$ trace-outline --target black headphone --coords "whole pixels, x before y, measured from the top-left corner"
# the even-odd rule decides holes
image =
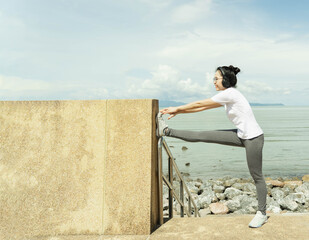
[[[225,73],[222,67],[218,67],[218,68],[220,71],[222,75],[223,79],[222,78],[222,83],[223,87],[228,88],[232,87],[231,86],[230,81],[229,83],[228,79],[226,79]]]

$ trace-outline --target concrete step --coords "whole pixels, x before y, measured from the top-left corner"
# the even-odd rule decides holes
[[[164,224],[150,235],[111,235],[95,236],[97,235],[67,236],[41,237],[28,239],[26,240],[309,240],[309,213],[304,214],[297,213],[293,214],[267,214],[269,217],[268,222],[259,228],[254,229],[247,227],[254,215],[209,215],[203,218],[183,218],[175,217]]]
[[[222,216],[216,215],[210,215],[204,218],[173,218],[152,233],[149,240],[162,240],[166,239],[173,240],[180,240],[184,239],[189,240],[225,240],[229,239],[234,240],[290,240],[309,240],[309,214],[268,214],[269,217],[267,222],[262,227],[253,229],[248,227],[248,224],[255,215],[246,215],[236,216],[226,215]]]

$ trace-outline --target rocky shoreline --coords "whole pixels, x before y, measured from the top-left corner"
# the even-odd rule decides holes
[[[258,204],[256,190],[253,179],[241,178],[235,178],[228,176],[222,178],[206,180],[196,179],[195,180],[185,177],[186,184],[196,204],[201,216],[205,216],[211,214],[233,214],[237,215],[242,214],[255,214],[258,208]],[[267,213],[309,213],[309,175],[304,175],[303,177],[285,178],[278,178],[274,179],[270,178],[265,178],[268,193],[267,196]],[[163,187],[163,204],[164,216],[168,215],[168,191],[167,187]],[[174,198],[173,204],[174,210],[174,214],[180,215],[180,206]],[[174,180],[173,183],[179,197],[179,181]]]

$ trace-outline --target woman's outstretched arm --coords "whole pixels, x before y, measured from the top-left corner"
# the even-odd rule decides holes
[[[181,113],[192,113],[219,107],[223,106],[222,105],[210,99],[206,99],[204,100],[196,101],[188,104],[176,107],[171,107],[160,110],[161,113],[166,114],[170,114],[169,119]]]

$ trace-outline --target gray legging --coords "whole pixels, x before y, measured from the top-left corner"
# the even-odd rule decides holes
[[[265,214],[266,214],[266,202],[267,190],[265,181],[262,172],[262,153],[264,142],[264,136],[263,134],[257,137],[250,139],[242,139],[237,136],[237,129],[226,130],[206,131],[198,131],[178,130],[167,128],[165,131],[166,136],[177,138],[190,142],[199,142],[216,143],[225,145],[241,147],[245,147],[246,151],[247,162],[250,173],[255,183],[257,191],[258,201],[258,210]]]

